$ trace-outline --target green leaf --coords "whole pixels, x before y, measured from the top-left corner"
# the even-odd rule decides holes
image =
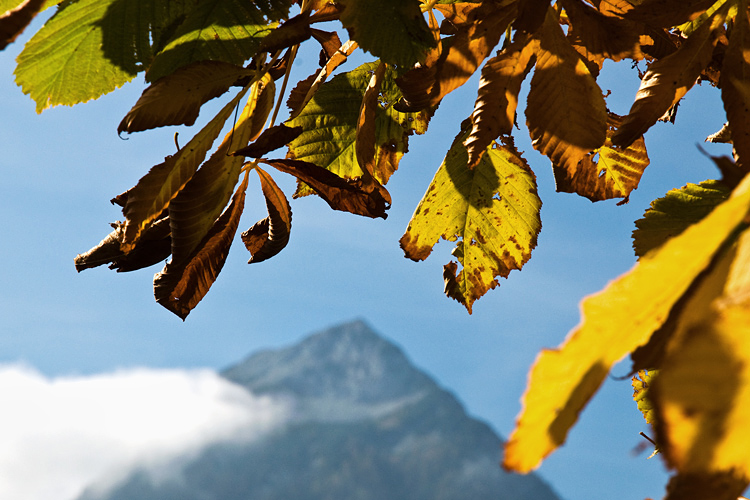
[[[361,103],[372,74],[378,66],[378,62],[365,64],[347,73],[338,75],[320,87],[314,96],[297,117],[285,123],[290,127],[303,127],[303,132],[289,144],[289,157],[318,165],[344,178],[357,178],[363,175],[356,158],[356,132]],[[408,148],[408,136],[414,133],[421,134],[425,132],[431,114],[426,111],[414,113],[401,113],[392,108],[392,104],[400,99],[401,93],[395,83],[395,71],[389,66],[381,84],[378,106],[375,113],[376,144],[374,177],[382,184],[386,184],[391,174],[397,169],[399,161]],[[311,189],[302,187],[295,196],[311,194]]]
[[[641,257],[650,251],[661,246],[670,239],[680,234],[689,226],[701,220],[717,206],[728,198],[731,190],[717,180],[707,180],[697,185],[691,183],[679,189],[670,190],[666,195],[653,201],[650,208],[644,213],[644,217],[635,222],[637,229],[633,231],[633,247],[637,256]]]
[[[256,54],[264,38],[278,25],[277,21],[286,17],[291,1],[287,0],[271,0],[267,2],[252,2],[240,0],[200,0],[177,29],[174,35],[155,59],[147,71],[146,78],[151,82],[171,73],[178,68],[197,61],[206,60],[218,60],[234,64],[241,65]]]
[[[345,0],[345,8],[340,17],[341,22],[349,32],[350,38],[356,41],[360,47],[386,62],[408,68],[419,62],[423,62],[427,51],[437,45],[421,12],[419,0]]]
[[[457,241],[453,254],[463,268],[456,276],[457,262],[452,262],[445,266],[446,294],[464,305],[470,313],[474,301],[496,286],[498,276],[507,277],[512,269],[520,269],[529,258],[536,244],[541,225],[540,217],[541,201],[537,196],[536,177],[512,145],[491,144],[473,170],[467,168],[468,154],[463,142],[469,131],[464,131],[457,137],[414,214],[400,243],[407,258],[417,261],[426,259],[440,238],[450,241]]]
[[[57,105],[72,105],[94,99],[119,87],[134,78],[138,70],[132,60],[115,62],[106,57],[103,48],[103,30],[122,30],[124,21],[110,16],[110,10],[117,0],[81,0],[63,7],[35,34],[18,57],[18,65],[15,71],[17,84],[37,103],[36,109],[38,113],[49,107]]]

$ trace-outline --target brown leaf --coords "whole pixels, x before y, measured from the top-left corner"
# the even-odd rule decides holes
[[[376,112],[379,105],[378,101],[381,84],[385,75],[386,65],[381,61],[372,76],[363,97],[356,126],[355,150],[358,163],[363,172],[363,183],[368,184],[375,181],[373,177],[375,165],[376,141]]]
[[[725,54],[720,79],[720,84],[724,108],[726,112],[731,139],[740,164],[747,170],[750,169],[750,84],[750,24],[747,11],[740,11],[736,17],[730,37],[729,45]]]
[[[157,302],[184,320],[206,294],[218,276],[225,262],[243,211],[248,178],[246,173],[229,206],[214,224],[187,260],[180,263],[170,262],[154,278],[154,292]]]
[[[193,125],[204,103],[223,94],[241,78],[252,75],[253,71],[229,63],[218,61],[200,61],[181,68],[169,75],[159,79],[146,89],[136,103],[119,124],[118,133],[126,132],[131,133],[171,125]]]
[[[570,21],[571,27],[567,35],[574,48],[588,60],[594,62],[600,69],[605,58],[617,61],[627,58],[638,60],[643,57],[639,44],[639,32],[635,23],[618,18],[605,16],[580,0],[565,0],[562,2]]]
[[[291,174],[308,185],[335,210],[343,211],[373,218],[382,217],[384,220],[387,216],[386,211],[390,206],[391,201],[390,196],[383,186],[377,185],[370,191],[365,190],[360,179],[346,180],[327,170],[312,163],[296,160],[279,159],[261,161],[283,172]]]
[[[335,4],[330,0],[315,0],[309,4],[308,3],[309,8],[316,11],[311,17],[311,23],[325,22],[339,19],[341,13],[343,8],[342,4]]]
[[[336,32],[329,32],[316,29],[311,29],[312,35],[320,44],[328,60],[341,48],[342,44]]]
[[[282,147],[300,135],[303,131],[302,127],[291,127],[281,124],[266,129],[251,145],[239,149],[231,154],[234,156],[242,156],[255,158],[259,158],[268,153]]]
[[[141,178],[135,186],[114,200],[119,203],[126,201],[122,211],[126,218],[125,233],[122,243],[123,251],[130,251],[144,229],[155,220],[164,217],[163,213],[172,200],[194,175],[219,134],[225,122],[250,87],[248,85],[228,103],[221,110],[193,139],[175,154],[167,157],[164,162],[151,168],[149,172]]]
[[[75,267],[78,272],[105,264],[110,264],[109,269],[115,269],[119,272],[127,272],[150,266],[168,258],[171,253],[171,232],[169,224],[169,219],[165,217],[156,221],[143,231],[142,235],[135,247],[129,253],[124,253],[121,248],[121,243],[124,236],[124,223],[118,222],[112,224],[114,230],[95,247],[83,254],[75,256]]]
[[[499,41],[508,26],[516,16],[517,2],[513,0],[505,0],[499,3],[492,2],[472,3],[440,4],[435,6],[457,30],[448,49],[442,51],[439,58],[432,65],[423,65],[409,71],[396,81],[402,91],[404,97],[395,107],[400,111],[417,111],[437,105],[444,96],[464,84],[490,54]]]
[[[192,255],[194,250],[200,243],[230,199],[239,175],[244,159],[240,157],[229,156],[236,146],[242,147],[259,135],[273,106],[275,87],[270,75],[265,75],[262,80],[257,81],[251,88],[251,94],[234,128],[227,133],[222,143],[212,155],[169,203],[169,210],[172,232],[172,263],[179,264]]]
[[[518,96],[522,82],[530,70],[534,59],[534,45],[529,43],[529,38],[525,36],[517,36],[513,43],[487,62],[482,70],[477,99],[471,119],[473,127],[469,136],[464,142],[469,154],[468,168],[473,169],[478,163],[490,143],[502,134],[510,134],[514,125]]]
[[[254,167],[260,178],[263,193],[265,198],[269,216],[258,222],[241,235],[246,247],[252,255],[248,263],[257,263],[277,255],[288,243],[290,235],[292,215],[288,201],[281,190],[268,173],[258,167]]]
[[[662,116],[687,93],[703,70],[712,59],[713,48],[717,38],[722,16],[714,16],[713,22],[706,22],[685,41],[676,52],[651,64],[642,80],[633,105],[621,126],[612,137],[612,143],[625,148],[642,135]]]
[[[513,22],[513,27],[517,30],[530,34],[535,33],[545,20],[546,11],[550,2],[547,0],[524,0],[519,2],[517,19]]]
[[[589,152],[603,145],[606,137],[606,106],[601,91],[577,52],[570,45],[557,21],[553,10],[549,9],[545,22],[536,35],[539,41],[537,48],[537,61],[527,100],[526,119],[533,147],[550,158],[554,165],[559,165],[572,171],[578,162]]]
[[[573,170],[557,165],[553,166],[557,192],[576,193],[589,199],[593,202],[617,198],[624,198],[623,203],[628,199],[630,193],[638,186],[641,176],[649,163],[644,140],[642,136],[625,149],[612,148],[608,141],[621,122],[622,118],[610,112],[608,118],[607,144],[588,154],[580,160]]]
[[[0,51],[5,49],[11,43],[22,33],[41,9],[46,0],[26,0],[14,8],[0,15]]]
[[[696,17],[714,4],[716,0],[645,0],[641,2],[631,2],[634,4],[633,8],[623,15],[625,18],[644,23],[656,28],[668,28],[682,24]]]
[[[272,53],[304,42],[312,36],[311,22],[309,13],[305,12],[297,15],[285,22],[280,26],[270,32],[267,36],[263,38],[259,51]]]

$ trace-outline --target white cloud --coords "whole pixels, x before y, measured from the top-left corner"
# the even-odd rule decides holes
[[[289,409],[283,402],[266,397],[258,397],[223,379],[210,370],[168,370],[136,369],[91,376],[48,378],[24,365],[0,366],[0,498],[20,500],[70,500],[77,497],[86,486],[112,484],[138,465],[165,466],[173,459],[193,455],[208,444],[229,440],[251,440],[282,425],[288,419]]]

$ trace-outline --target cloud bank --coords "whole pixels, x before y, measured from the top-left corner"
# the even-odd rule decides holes
[[[253,440],[284,424],[290,415],[289,408],[284,402],[266,397],[259,397],[207,370],[170,370],[136,369],[90,376],[48,378],[26,366],[5,365],[0,370],[0,498],[23,500],[73,500],[88,486],[107,487],[122,479],[137,466],[146,466],[155,471],[168,471],[170,463],[196,454],[207,445],[224,441]]]

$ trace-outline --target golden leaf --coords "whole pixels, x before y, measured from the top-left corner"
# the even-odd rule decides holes
[[[647,341],[665,322],[674,306],[709,265],[718,251],[743,223],[750,205],[750,177],[746,177],[735,190],[732,196],[699,222],[640,259],[633,269],[610,284],[601,292],[585,299],[582,304],[582,322],[558,349],[542,351],[532,368],[527,389],[523,399],[524,405],[515,429],[505,447],[504,468],[520,472],[527,472],[536,467],[542,459],[562,444],[581,411],[600,386],[613,364]]]
[[[608,120],[607,143],[600,148],[588,154],[582,159],[578,163],[572,171],[561,166],[553,165],[557,192],[576,193],[589,199],[593,202],[615,198],[625,198],[622,203],[626,202],[631,192],[637,188],[642,175],[649,162],[643,138],[642,136],[625,149],[611,147],[609,140],[621,121],[621,117],[608,112]]]

